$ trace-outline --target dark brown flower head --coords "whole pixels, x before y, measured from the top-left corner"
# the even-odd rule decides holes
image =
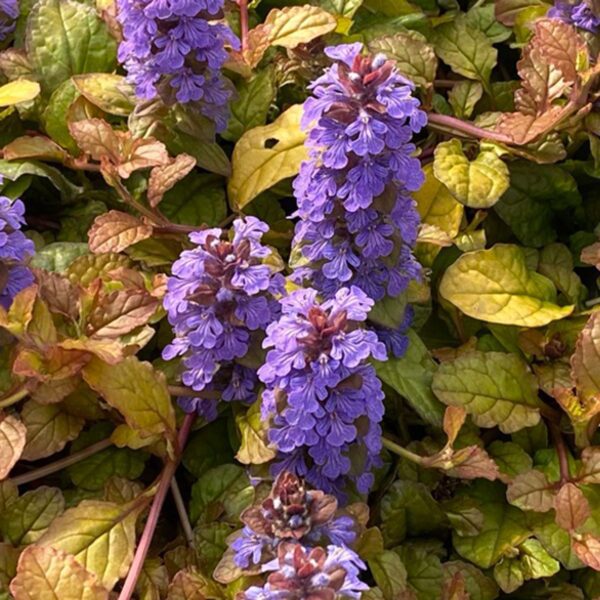
[[[293,474],[288,472],[282,472],[276,480],[268,497],[258,506],[251,507],[242,513],[242,521],[256,533],[272,536],[283,539],[290,539],[299,540],[311,531],[313,527],[327,523],[333,518],[337,509],[337,501],[333,496],[327,495],[320,491],[307,490],[303,481]]]
[[[327,571],[326,567],[327,551],[319,547],[308,550],[304,549],[300,544],[288,543],[282,543],[278,549],[278,557],[281,568],[285,565],[292,567],[293,573],[288,569],[282,569],[271,574],[268,579],[268,583],[273,591],[285,591],[289,593],[288,600],[335,600],[338,591],[343,585],[346,575],[345,569],[336,564]]]

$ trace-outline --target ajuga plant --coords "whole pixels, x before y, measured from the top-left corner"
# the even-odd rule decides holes
[[[309,288],[294,291],[281,300],[282,312],[281,318],[268,326],[264,346],[269,349],[265,363],[257,373],[267,388],[263,394],[262,414],[265,418],[273,416],[268,438],[279,451],[278,461],[274,465],[274,471],[289,470],[306,478],[311,485],[343,497],[349,475],[359,491],[366,493],[374,482],[371,470],[378,463],[381,446],[381,430],[379,424],[383,415],[383,393],[373,367],[367,360],[372,357],[383,361],[386,356],[385,348],[374,332],[361,328],[373,303],[359,287],[342,288],[329,300],[320,302],[316,290]]]
[[[216,21],[223,17],[223,0],[118,0],[118,12],[124,38],[119,48],[119,60],[124,64],[129,79],[135,86],[136,94],[142,99],[152,99],[159,96],[169,103],[195,103],[202,113],[214,121],[218,130],[225,129],[227,122],[227,106],[232,90],[220,70],[227,57],[225,44],[235,48],[239,42],[227,25]]]
[[[34,245],[32,241],[25,237],[21,229],[25,222],[24,218],[25,206],[21,200],[11,201],[7,196],[0,196],[0,304],[5,308],[9,308],[16,294],[33,283],[33,276],[26,263],[34,253]]]
[[[307,489],[304,481],[291,473],[283,471],[276,479],[267,498],[257,505],[247,508],[240,517],[245,526],[241,532],[234,534],[230,546],[236,565],[246,573],[266,573],[264,586],[255,585],[238,595],[239,600],[265,600],[269,598],[296,600],[307,598],[360,598],[360,593],[368,587],[357,577],[366,567],[351,546],[357,541],[358,525],[351,516],[339,514],[337,499],[321,491]]]
[[[600,596],[600,74],[597,1],[409,0],[0,0],[0,600],[180,600],[184,598],[225,600],[598,600]]]
[[[253,332],[264,331],[279,315],[279,305],[275,297],[283,293],[283,277],[264,261],[272,254],[261,242],[262,235],[269,229],[267,225],[254,217],[234,220],[230,238],[222,229],[214,228],[190,234],[190,240],[196,247],[185,251],[173,265],[172,274],[168,281],[164,304],[176,338],[163,350],[163,358],[168,359],[184,355],[182,382],[195,392],[214,391],[225,401],[239,400],[249,402],[255,399],[256,372],[234,361],[247,356]],[[217,400],[192,395],[179,398],[180,405],[188,412],[196,411],[211,420],[217,416]]]

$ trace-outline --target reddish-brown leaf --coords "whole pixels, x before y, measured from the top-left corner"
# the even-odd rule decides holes
[[[117,338],[128,333],[141,326],[146,324],[158,307],[158,300],[145,291],[140,289],[135,290],[127,289],[101,295],[99,301],[88,318],[87,335],[94,338]]]
[[[104,158],[113,163],[118,164],[120,157],[120,147],[119,138],[108,123],[101,119],[93,118],[68,123],[70,133],[75,140],[80,149],[96,161],[100,161]]]
[[[584,402],[588,399],[600,394],[600,312],[595,312],[589,318],[578,338],[575,352],[571,359],[572,375],[575,382],[580,400]]]
[[[56,272],[50,272],[39,269],[34,269],[34,273],[39,287],[39,295],[49,308],[51,312],[61,314],[73,320],[77,320],[79,313],[80,290],[79,286],[73,285],[67,278]]]
[[[497,465],[484,449],[476,445],[471,446],[454,451],[451,461],[453,466],[447,470],[448,474],[458,478],[469,479],[484,478],[492,481],[498,478],[499,474],[499,470]]]
[[[464,577],[460,572],[456,572],[449,580],[444,582],[444,587],[442,593],[442,600],[469,600],[470,596],[467,591]]]
[[[566,483],[560,489],[554,500],[554,507],[556,512],[555,519],[557,524],[563,529],[570,532],[575,530],[584,523],[591,514],[591,510],[588,502],[582,491],[574,483]]]
[[[584,449],[581,456],[582,466],[579,476],[579,480],[583,483],[590,484],[600,484],[600,447],[596,446],[592,446]]]
[[[465,422],[467,414],[466,410],[462,407],[450,406],[446,408],[443,421],[443,428],[448,438],[448,445],[453,445],[461,429]]]
[[[581,252],[580,258],[583,263],[592,265],[599,269],[600,269],[600,241],[593,244],[584,248]]]
[[[572,540],[572,549],[580,560],[586,565],[597,571],[600,571],[600,539],[590,534],[586,533]]]
[[[78,350],[67,350],[57,345],[45,348],[41,351],[32,349],[21,349],[14,360],[12,369],[15,374],[25,377],[32,377],[41,382],[46,382],[68,378],[79,372],[91,358],[89,353]]]
[[[556,494],[554,487],[547,479],[544,473],[538,470],[535,469],[519,474],[509,485],[507,489],[507,498],[510,503],[524,510],[530,510],[538,512],[546,512],[550,510],[554,507],[554,498]]]
[[[62,162],[69,157],[64,149],[47,137],[40,135],[38,136],[23,136],[15,139],[3,148],[4,160],[30,159],[37,159],[47,161]]]
[[[196,159],[186,154],[180,154],[172,161],[166,165],[153,168],[150,174],[147,196],[151,206],[155,207],[160,203],[165,193],[188,174],[193,169],[196,164]]]
[[[97,217],[89,231],[89,246],[91,251],[96,254],[108,253],[111,252],[118,253],[134,244],[151,237],[153,230],[152,226],[133,216],[116,210],[112,210]]]
[[[119,176],[126,179],[131,175],[134,171],[147,168],[167,165],[170,160],[168,153],[164,144],[152,138],[147,138],[131,140],[131,134],[121,134],[122,148],[120,160],[117,169]]]

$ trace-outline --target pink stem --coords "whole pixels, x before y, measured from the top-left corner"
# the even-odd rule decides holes
[[[248,49],[248,34],[249,30],[248,17],[248,0],[238,0],[240,11],[240,18],[241,40],[241,46],[242,52]]]
[[[428,121],[430,125],[439,127],[440,129],[448,131],[449,130],[457,133],[461,133],[466,136],[481,139],[487,139],[507,144],[514,144],[514,140],[508,136],[494,131],[481,128],[470,122],[459,119],[451,116],[434,113],[428,113]]]
[[[146,524],[138,545],[129,571],[118,600],[131,600],[152,540],[164,502],[190,432],[195,419],[196,413],[186,415],[179,433],[178,440],[177,458],[166,463],[160,478],[158,489],[152,503]]]

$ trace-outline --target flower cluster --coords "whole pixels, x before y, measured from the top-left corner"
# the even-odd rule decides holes
[[[231,94],[230,86],[222,75],[220,70],[227,57],[226,44],[237,47],[238,41],[227,25],[214,21],[222,16],[223,0],[118,0],[120,22],[123,27],[124,39],[119,48],[119,60],[124,64],[130,81],[135,84],[137,96],[147,100],[160,96],[168,103],[172,103],[173,94],[179,103],[199,102],[200,112],[215,122],[219,132],[227,125],[227,104]]]
[[[284,278],[264,261],[272,251],[260,242],[268,226],[254,217],[239,218],[234,222],[232,240],[220,229],[214,228],[190,234],[190,239],[197,247],[184,251],[174,265],[168,282],[164,305],[177,338],[163,350],[163,357],[168,360],[182,354],[185,371],[182,376],[183,383],[196,391],[219,389],[223,400],[253,400],[256,376],[254,371],[233,363],[248,353],[252,332],[263,330],[279,316],[279,305],[274,296],[283,293]],[[216,399],[181,398],[182,407],[189,412],[196,410],[209,419],[216,418]]]
[[[264,587],[251,587],[239,596],[244,600],[270,599],[303,600],[307,598],[360,598],[360,591],[367,588],[358,578],[359,571],[365,568],[357,555],[349,546],[356,539],[356,524],[350,516],[338,515],[338,504],[335,498],[320,491],[307,489],[303,481],[292,473],[283,472],[277,478],[268,497],[259,505],[248,508],[240,515],[245,527],[231,544],[236,565],[245,570],[258,568],[261,572],[271,572]]]
[[[331,299],[318,303],[316,289],[298,289],[281,300],[282,317],[268,327],[264,346],[269,349],[265,364],[258,370],[259,378],[268,386],[263,395],[263,417],[272,416],[269,438],[279,451],[279,461],[274,467],[275,471],[288,470],[306,478],[314,486],[343,498],[348,476],[353,478],[359,492],[367,492],[374,480],[370,470],[377,463],[381,447],[381,429],[379,424],[384,413],[382,388],[373,368],[367,361],[371,357],[381,360],[386,359],[385,345],[378,341],[376,333],[360,327],[374,303],[359,287],[341,288]]]
[[[426,123],[426,114],[419,109],[419,101],[412,96],[413,84],[401,76],[391,61],[380,55],[373,57],[361,55],[362,43],[327,48],[326,53],[335,63],[312,84],[312,96],[305,101],[302,125],[308,132],[309,161],[304,162],[294,183],[300,220],[296,230],[295,243],[299,245],[306,264],[297,269],[296,279],[306,280],[328,298],[342,286],[357,285],[373,300],[381,300],[385,295],[396,296],[405,290],[410,280],[419,276],[420,268],[412,253],[417,234],[419,218],[410,193],[422,186],[423,176],[419,160],[413,157],[416,147],[410,140]]]
[[[24,218],[25,206],[21,200],[12,201],[4,196],[0,196],[0,306],[8,308],[16,294],[33,283],[33,275],[25,263],[34,253],[34,243],[26,237],[20,229],[25,222]]]
[[[548,17],[555,18],[589,32],[595,34],[600,33],[600,14],[595,12],[591,1],[587,0],[580,0],[574,3],[562,0],[556,0],[555,4],[548,12]]]
[[[16,20],[19,15],[19,6],[17,0],[0,0],[0,42],[4,41],[15,29]]]

